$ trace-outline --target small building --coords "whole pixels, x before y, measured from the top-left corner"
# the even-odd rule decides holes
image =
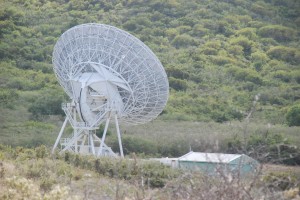
[[[246,155],[242,154],[230,154],[212,153],[208,153],[194,152],[192,151],[182,156],[177,159],[177,166],[182,169],[191,170],[199,170],[209,174],[215,174],[219,172],[232,173],[238,173],[243,175],[251,173],[255,173],[259,165],[257,161],[250,157]]]

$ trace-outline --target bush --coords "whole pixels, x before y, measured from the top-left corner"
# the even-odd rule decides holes
[[[243,55],[243,47],[239,45],[230,45],[227,50],[228,50],[229,53],[234,55],[237,56]]]
[[[218,53],[219,52],[215,49],[210,47],[205,47],[204,49],[203,47],[202,53],[206,55],[217,55]]]
[[[124,154],[137,153],[143,153],[152,155],[157,153],[157,145],[153,142],[151,140],[147,140],[142,138],[135,137],[128,135],[123,135],[122,140],[122,141],[124,148]],[[115,138],[111,145],[114,151],[117,151],[119,148],[119,144],[117,139]]]
[[[186,81],[184,80],[178,79],[171,77],[169,79],[169,83],[170,87],[178,91],[186,91],[188,87],[188,85]]]
[[[40,158],[41,159],[46,157],[47,155],[48,157],[48,151],[46,146],[45,145],[41,145],[41,146],[35,148],[36,156],[36,158]]]
[[[263,37],[270,37],[275,39],[276,40],[280,42],[285,41],[290,41],[294,39],[296,35],[296,31],[290,28],[279,25],[269,25],[263,27],[258,30],[258,34]]]
[[[271,58],[280,60],[291,63],[292,64],[296,64],[300,62],[300,53],[296,48],[292,48],[283,46],[274,46],[276,47],[271,47],[267,52],[267,53]]]
[[[289,141],[281,134],[274,134],[267,131],[264,133],[255,133],[251,134],[249,138],[245,138],[235,137],[231,139],[227,142],[227,148],[228,146],[227,153],[244,153],[262,162],[266,162],[273,163],[291,165],[297,165],[300,163],[299,150],[294,146],[289,144]]]
[[[239,36],[239,37],[231,39],[230,42],[231,44],[235,45],[239,45],[243,47],[243,51],[245,56],[247,56],[251,54],[251,53],[253,42],[246,37],[244,36]]]
[[[13,102],[18,99],[19,95],[17,94],[15,90],[10,89],[6,89],[0,88],[0,107],[4,107],[8,108],[12,106],[13,106]]]
[[[43,115],[63,115],[64,113],[61,107],[61,105],[65,98],[65,95],[60,91],[59,91],[52,89],[44,89],[39,96],[30,106],[28,110],[32,113],[34,117],[39,117]]]
[[[290,189],[298,186],[299,187],[300,187],[300,183],[298,181],[300,177],[297,177],[297,175],[293,173],[281,172],[271,172],[263,177],[263,181],[267,184],[268,188],[274,189],[277,190],[282,190],[282,191]]]
[[[196,44],[194,38],[189,35],[185,34],[181,34],[183,35],[179,35],[174,38],[172,42],[173,45],[177,48],[183,47],[187,47],[193,45],[195,45]]]
[[[231,68],[228,68],[227,72],[235,77],[236,80],[243,81],[249,81],[259,85],[263,83],[263,81],[259,74],[255,71],[250,69],[245,69],[233,66],[229,67]]]
[[[290,82],[292,80],[293,76],[291,73],[284,70],[280,70],[276,71],[274,74],[273,72],[273,77],[281,80],[285,82]]]
[[[286,117],[287,122],[289,126],[300,126],[300,104],[299,104],[292,106],[288,111]]]
[[[225,66],[223,65],[234,63],[234,60],[228,57],[224,56],[211,56],[212,62],[215,64],[221,66]]]
[[[145,182],[145,186],[149,184],[152,187],[163,187],[169,179],[175,178],[179,175],[179,171],[168,166],[163,165],[157,162],[147,161],[143,161],[137,160],[135,156],[131,160],[126,159],[116,160],[115,158],[107,157],[103,157],[99,158],[77,155],[71,153],[65,152],[65,155],[58,157],[58,159],[66,160],[66,155],[68,155],[67,161],[70,165],[64,165],[66,166],[63,172],[71,168],[71,166],[76,164],[76,156],[80,161],[78,167],[94,171],[100,174],[114,178],[129,180],[136,180],[140,181],[141,178]]]
[[[227,121],[229,121],[229,118],[225,113],[221,112],[212,112],[211,116],[211,120],[212,119],[216,122],[221,123]]]
[[[296,71],[295,71],[293,76],[296,81],[296,82],[300,84],[300,70]]]
[[[262,63],[265,64],[269,59],[267,55],[263,52],[255,51],[257,52],[252,53],[251,56],[251,61],[256,62]]]
[[[183,69],[176,67],[168,67],[167,69],[166,67],[166,72],[168,76],[169,77],[173,77],[179,79],[188,79],[189,77],[189,73],[185,70],[187,69]]]
[[[208,34],[209,30],[205,28],[201,25],[200,24],[196,24],[193,28],[192,32],[193,36],[200,37],[202,37]]]
[[[254,28],[243,28],[243,29],[236,31],[237,36],[238,35],[241,35],[246,37],[250,39],[255,39],[257,37],[256,34],[256,29]]]

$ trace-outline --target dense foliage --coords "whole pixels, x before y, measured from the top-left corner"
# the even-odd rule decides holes
[[[299,104],[297,105],[296,105],[290,108],[290,109],[287,114],[287,121],[289,126],[300,126],[300,104]]]
[[[27,91],[36,91],[36,95],[44,95],[33,100],[29,98],[20,100],[20,104],[26,107],[36,116],[40,115],[59,114],[58,108],[52,105],[63,101],[61,87],[56,87],[57,83],[51,68],[51,56],[54,45],[60,35],[69,28],[78,24],[90,22],[110,24],[128,31],[146,43],[156,53],[166,69],[171,87],[169,102],[163,114],[166,119],[209,121],[213,120],[219,122],[234,120],[242,120],[248,113],[255,95],[260,94],[261,98],[258,105],[258,118],[273,123],[285,123],[285,114],[291,106],[299,104],[300,94],[300,53],[299,49],[300,3],[296,0],[281,1],[275,0],[239,0],[221,1],[205,0],[195,1],[171,0],[165,1],[147,0],[116,0],[112,1],[54,0],[50,1],[38,0],[5,0],[0,2],[0,76],[1,80],[0,103],[2,108],[7,100],[7,94],[13,99]],[[59,96],[52,98],[55,90]],[[50,88],[51,94],[45,94]],[[44,106],[40,104],[46,102]]]

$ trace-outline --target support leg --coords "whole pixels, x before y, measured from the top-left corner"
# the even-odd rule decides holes
[[[94,156],[95,154],[95,150],[94,145],[93,134],[90,130],[89,133],[90,145],[92,153]]]
[[[124,158],[123,150],[121,138],[121,135],[118,122],[117,115],[115,115],[115,121],[117,132],[119,145],[120,153],[121,157]]]
[[[54,151],[56,148],[60,140],[66,125],[68,120],[67,117],[66,117],[64,122],[62,126],[58,136],[52,150],[52,155],[54,152]]]
[[[97,156],[101,155],[102,153],[102,151],[106,135],[110,120],[110,112],[106,121],[105,127],[102,138],[101,137],[101,141],[99,149]]]
[[[72,110],[73,110],[73,116],[74,124],[77,124],[76,114],[76,110],[74,106]],[[78,141],[76,141],[75,144],[75,153],[78,153]],[[74,135],[77,135],[77,129],[76,128],[72,128],[74,129]],[[71,103],[75,105],[74,101]],[[73,86],[72,83],[71,85]]]
[[[82,149],[83,150],[86,139],[87,135],[85,134],[84,134],[81,145],[80,146],[79,153],[82,153]]]
[[[83,131],[79,131],[78,133],[77,131],[77,135],[74,135],[73,138],[72,138],[61,152],[68,150],[71,146],[75,144],[75,142],[77,142],[82,136],[81,132]]]

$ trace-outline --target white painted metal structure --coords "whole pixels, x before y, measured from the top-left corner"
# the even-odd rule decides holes
[[[60,84],[71,99],[72,103],[65,103],[62,107],[66,115],[66,119],[64,123],[53,148],[53,152],[60,141],[62,147],[62,151],[72,151],[82,153],[90,153],[94,155],[105,155],[116,156],[116,154],[108,147],[104,143],[108,127],[111,119],[114,119],[118,137],[120,150],[120,154],[123,158],[123,153],[119,123],[140,124],[148,122],[155,118],[161,113],[167,102],[169,87],[167,77],[164,68],[158,59],[154,54],[145,44],[135,37],[128,33],[115,27],[107,25],[90,23],[76,26],[66,31],[59,39],[54,48],[53,57],[53,65],[56,76]],[[61,139],[63,132],[68,121],[74,129],[72,137],[65,139]],[[95,131],[101,123],[105,123],[103,135],[101,139],[96,136]]]

